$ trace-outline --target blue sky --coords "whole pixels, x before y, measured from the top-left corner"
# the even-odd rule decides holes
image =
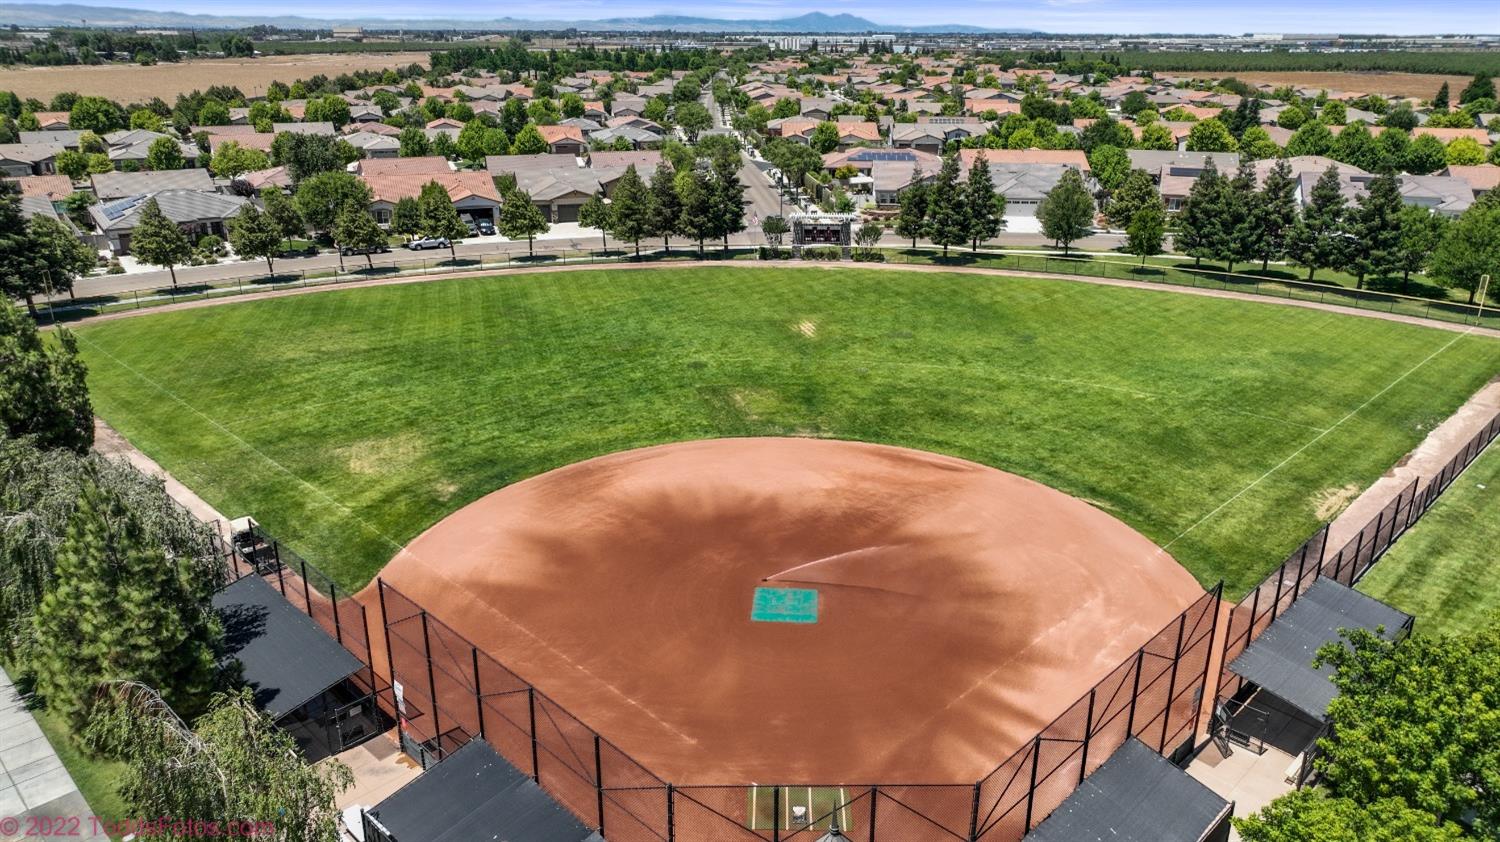
[[[783,0],[711,0],[689,3],[654,0],[578,0],[564,5],[553,0],[516,0],[503,4],[469,3],[412,3],[407,0],[263,0],[103,0],[93,5],[214,14],[278,15],[289,14],[323,17],[429,17],[482,19],[503,16],[533,19],[584,19],[643,16],[660,13],[726,18],[772,18],[794,16],[816,9],[829,13],[851,13],[885,24],[959,23],[993,27],[1014,26],[1058,32],[1110,32],[1241,33],[1245,32],[1442,33],[1500,32],[1500,4],[1495,0],[1441,0],[1432,3],[1409,0],[1244,0],[1208,2],[1189,0],[908,0],[821,0],[816,4]]]

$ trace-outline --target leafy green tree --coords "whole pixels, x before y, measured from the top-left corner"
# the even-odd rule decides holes
[[[1277,117],[1277,125],[1282,128],[1295,131],[1310,121],[1311,117],[1307,109],[1299,105],[1289,105],[1282,110]]]
[[[960,166],[957,153],[945,157],[928,197],[926,233],[931,242],[942,247],[945,257],[950,246],[961,245],[969,240],[969,230],[965,197],[958,183]]]
[[[1177,218],[1178,231],[1174,238],[1176,249],[1195,258],[1195,265],[1200,265],[1204,258],[1214,259],[1228,253],[1231,234],[1228,182],[1220,173],[1213,159],[1209,156],[1202,173],[1194,182]]]
[[[717,235],[718,229],[714,218],[717,200],[713,184],[701,169],[693,168],[679,173],[676,178],[681,210],[679,220],[680,230],[683,235],[697,242],[700,258],[704,252],[704,240]]]
[[[1338,100],[1328,100],[1321,108],[1319,114],[1319,120],[1327,125],[1344,125],[1347,121],[1347,108],[1343,102]]]
[[[400,157],[423,157],[432,154],[432,144],[422,128],[418,126],[408,126],[402,129],[398,137],[399,148],[398,153]]]
[[[125,124],[125,115],[119,107],[104,97],[96,96],[84,96],[77,99],[71,107],[69,117],[69,128],[76,131],[92,131],[99,136],[122,128]]]
[[[154,171],[183,169],[186,165],[186,159],[179,144],[175,139],[164,137],[155,140],[149,145],[146,160],[146,167]]]
[[[1357,275],[1357,288],[1363,288],[1366,276],[1389,277],[1399,271],[1402,261],[1401,236],[1401,211],[1404,206],[1397,177],[1392,171],[1374,177],[1350,214],[1349,229],[1353,242],[1351,266]]]
[[[1129,158],[1121,147],[1107,144],[1094,147],[1089,154],[1090,166],[1096,180],[1107,190],[1113,191],[1121,186],[1130,170]]]
[[[82,181],[89,171],[89,154],[80,151],[64,150],[56,154],[54,161],[54,166],[57,172],[67,176],[71,181]]]
[[[1402,167],[1408,172],[1419,175],[1430,174],[1447,165],[1447,153],[1442,141],[1433,136],[1424,134],[1415,137],[1408,146]]]
[[[569,92],[562,96],[560,102],[560,109],[564,118],[582,118],[585,112],[585,105],[583,99],[576,93]]]
[[[549,98],[532,99],[527,106],[526,113],[531,122],[537,125],[556,125],[562,116],[555,103]]]
[[[404,236],[409,239],[413,236],[423,233],[423,226],[420,206],[416,197],[404,196],[397,200],[392,211],[390,226],[390,231]]]
[[[1171,150],[1177,148],[1177,141],[1171,129],[1162,123],[1150,123],[1142,128],[1136,144],[1137,148],[1149,150]]]
[[[777,215],[772,215],[765,218],[762,222],[762,231],[773,252],[779,251],[786,234],[790,232],[790,228],[784,217]]]
[[[1068,167],[1055,187],[1045,195],[1038,209],[1042,234],[1062,246],[1066,256],[1071,243],[1092,233],[1095,208],[1093,202],[1077,170]]]
[[[1493,199],[1491,193],[1477,201],[1457,219],[1451,222],[1431,258],[1429,271],[1445,286],[1469,291],[1468,300],[1472,305],[1483,275],[1489,274],[1493,276],[1500,265],[1500,200]]]
[[[1121,102],[1120,106],[1122,113],[1133,116],[1143,111],[1149,110],[1153,107],[1149,99],[1143,91],[1129,91]]]
[[[1332,151],[1334,139],[1326,123],[1314,120],[1302,124],[1293,134],[1287,144],[1286,151],[1289,156],[1327,156]]]
[[[271,219],[283,239],[302,237],[306,231],[306,224],[293,199],[278,188],[270,187],[263,191],[261,195],[265,215]]]
[[[1005,225],[1005,197],[995,190],[989,166],[982,150],[972,163],[963,192],[963,200],[968,237],[971,242],[971,251],[977,252],[978,245],[997,236]]]
[[[90,232],[94,230],[94,225],[89,208],[98,202],[97,196],[90,192],[79,191],[68,195],[63,202],[65,214],[81,232]]]
[[[244,173],[265,169],[271,166],[269,157],[261,150],[242,147],[237,141],[228,141],[221,144],[212,154],[209,165],[214,174],[224,178],[234,178]]]
[[[549,148],[547,143],[535,125],[528,124],[515,135],[512,145],[511,153],[521,155],[542,154],[547,152]]]
[[[1140,208],[1152,204],[1162,205],[1162,199],[1150,173],[1142,169],[1134,169],[1129,171],[1104,207],[1103,212],[1108,224],[1114,229],[1125,229]]]
[[[514,189],[505,195],[497,223],[498,230],[509,239],[515,240],[525,237],[528,242],[528,254],[534,256],[534,237],[549,230],[550,225],[539,209],[535,205],[530,195],[523,190]]]
[[[306,103],[304,113],[304,120],[308,122],[330,122],[337,128],[341,128],[350,121],[351,116],[348,102],[341,97],[331,94],[312,99]]]
[[[525,102],[518,98],[512,98],[507,100],[501,111],[501,127],[508,137],[515,138],[526,125],[528,121]]]
[[[1241,155],[1252,160],[1261,160],[1279,157],[1283,150],[1273,141],[1265,127],[1257,125],[1246,129],[1241,138],[1239,147]]]
[[[373,251],[385,245],[386,236],[367,209],[352,203],[341,206],[330,231],[331,236],[340,248],[365,252],[368,267],[373,269]]]
[[[1436,824],[1429,814],[1411,808],[1399,798],[1380,799],[1367,807],[1351,799],[1333,796],[1319,790],[1307,789],[1292,792],[1276,799],[1256,814],[1233,820],[1243,842],[1459,842],[1467,838],[1458,825],[1450,823]]]
[[[461,219],[446,188],[438,181],[429,181],[422,187],[418,198],[419,212],[422,222],[423,232],[426,236],[446,239],[449,244],[451,260],[456,260],[455,243],[467,235],[467,227]]]
[[[33,296],[45,291],[46,270],[34,246],[31,227],[21,211],[19,188],[12,182],[0,180],[0,299],[7,303],[12,298],[24,298],[30,311],[34,313]]]
[[[1363,123],[1357,122],[1345,127],[1334,140],[1329,155],[1334,159],[1371,172],[1377,172],[1387,169],[1384,149],[1370,133]]]
[[[1119,149],[1129,148],[1135,141],[1134,135],[1128,127],[1108,116],[1104,116],[1097,119],[1083,129],[1079,136],[1079,146],[1089,154],[1092,163],[1093,153],[1101,147],[1107,146]]]
[[[1252,256],[1260,258],[1262,271],[1268,270],[1270,260],[1281,260],[1287,255],[1288,243],[1298,219],[1297,202],[1298,184],[1292,176],[1290,165],[1285,160],[1278,160],[1269,170],[1254,203],[1254,217],[1256,253]]]
[[[1403,293],[1408,286],[1411,274],[1425,269],[1433,253],[1441,242],[1446,231],[1447,218],[1422,207],[1411,205],[1402,205],[1399,218],[1401,233],[1399,251],[1399,267],[1402,271]]]
[[[197,124],[206,126],[230,125],[230,116],[228,106],[224,103],[215,99],[209,99],[203,103],[197,114]]]
[[[133,816],[187,816],[220,823],[274,823],[274,838],[283,842],[322,842],[339,836],[336,796],[354,784],[349,768],[336,760],[307,764],[292,736],[256,705],[251,689],[213,696],[209,710],[195,721],[192,731],[150,687],[135,683],[108,684],[85,735],[86,745],[121,758],[126,766],[117,788]]]
[[[130,250],[141,262],[170,269],[172,286],[176,288],[175,266],[184,263],[192,256],[192,245],[177,223],[167,218],[161,210],[157,200],[153,197],[144,204],[131,235]]]
[[[927,234],[927,214],[931,187],[923,181],[925,177],[919,166],[914,164],[910,185],[900,196],[900,209],[894,228],[898,236],[911,239],[914,249],[919,238]]]
[[[486,142],[487,134],[491,129],[482,122],[475,120],[470,120],[459,133],[456,143],[458,154],[464,159],[470,161],[482,161],[487,154],[503,154],[503,152],[493,153],[488,151]]]
[[[607,242],[606,235],[612,223],[613,216],[611,207],[600,192],[595,192],[579,209],[579,223],[584,227],[595,228],[599,230],[601,238],[601,250],[607,250]]]
[[[824,154],[835,151],[839,145],[840,135],[837,125],[831,121],[822,121],[814,130],[809,142],[812,149],[820,154]]]
[[[1144,267],[1147,258],[1162,253],[1166,225],[1165,208],[1159,198],[1156,202],[1144,204],[1137,208],[1126,227],[1126,238],[1125,249],[1127,253],[1139,256]]]
[[[1349,251],[1347,232],[1347,202],[1341,190],[1341,180],[1336,166],[1330,165],[1314,185],[1308,202],[1288,241],[1287,252],[1291,259],[1308,268],[1308,281],[1313,280],[1316,269],[1340,267],[1347,262]]]
[[[1189,151],[1212,152],[1232,152],[1239,146],[1235,139],[1224,124],[1215,117],[1195,123],[1189,133],[1186,147]]]
[[[35,645],[29,662],[47,706],[79,729],[89,720],[100,683],[119,680],[141,681],[158,688],[175,709],[196,713],[204,707],[217,675],[214,652],[222,632],[210,607],[213,582],[204,582],[192,575],[192,569],[148,540],[135,512],[117,495],[92,485],[85,487],[58,552],[52,590],[43,598],[35,617]]]
[[[54,294],[71,291],[77,278],[96,268],[98,253],[59,220],[39,215],[29,221],[27,226],[30,243],[42,274],[34,281],[39,290]]]
[[[337,170],[318,173],[304,180],[298,185],[295,195],[295,203],[306,224],[318,232],[329,232],[343,208],[350,205],[366,211],[373,198],[368,186],[353,174]]]
[[[712,126],[712,117],[709,111],[700,103],[693,101],[678,104],[674,110],[675,121],[687,136],[690,142],[695,142],[699,134]]]
[[[1485,159],[1485,151],[1473,137],[1458,137],[1448,143],[1445,152],[1446,164],[1456,166],[1472,166],[1484,163]]]
[[[267,213],[263,213],[252,204],[246,204],[229,224],[229,243],[238,256],[245,258],[262,258],[267,262],[268,275],[274,276],[274,259],[281,250],[282,233],[275,220]]]
[[[285,132],[277,135],[272,143],[271,164],[286,166],[293,185],[300,185],[302,181],[320,173],[341,171],[350,160],[342,147],[350,145],[345,141],[320,135]]]
[[[5,435],[13,438],[32,437],[36,446],[43,449],[60,448],[83,454],[92,446],[94,434],[93,415],[85,381],[86,369],[77,355],[76,339],[71,332],[59,328],[56,343],[43,342],[34,322],[7,301],[0,301],[0,376],[0,417]]]
[[[1394,107],[1381,119],[1380,124],[1383,126],[1409,132],[1420,124],[1420,120],[1409,103],[1403,102]]]
[[[670,249],[669,239],[672,234],[679,232],[680,224],[681,204],[673,171],[664,164],[659,164],[652,177],[644,216],[646,227],[643,235],[663,237],[664,252]]]
[[[1460,92],[1459,103],[1466,105],[1473,102],[1486,99],[1491,100],[1496,99],[1496,89],[1493,80],[1489,74],[1482,72],[1475,74],[1472,81]]]
[[[783,119],[798,116],[801,112],[801,108],[800,99],[788,97],[779,98],[773,106],[769,116],[773,119]]]

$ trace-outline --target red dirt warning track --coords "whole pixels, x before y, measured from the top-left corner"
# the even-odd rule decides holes
[[[828,440],[753,438],[700,441],[622,452],[561,468],[491,493],[428,529],[390,562],[380,577],[520,675],[665,780],[682,785],[779,781],[952,783],[974,781],[1019,747],[1203,593],[1193,577],[1155,545],[1114,518],[1077,499],[1031,481],[967,461],[894,447]],[[820,612],[816,625],[752,622],[753,590],[768,584],[817,589]],[[360,599],[374,603],[374,585]]]

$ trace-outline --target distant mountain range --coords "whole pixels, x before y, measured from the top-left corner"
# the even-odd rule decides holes
[[[898,33],[975,33],[992,32],[1033,33],[1037,30],[1015,28],[1001,30],[958,24],[912,26],[884,25],[850,14],[830,15],[816,12],[786,19],[723,19],[677,15],[587,20],[529,20],[507,17],[487,19],[426,18],[418,19],[350,18],[331,19],[291,16],[193,14],[71,4],[6,3],[0,6],[0,25],[43,27],[86,24],[92,26],[129,28],[234,29],[256,26],[271,26],[286,29],[326,29],[336,26],[358,26],[374,30],[459,30],[484,31],[573,29],[604,32],[642,32],[649,31],[819,34]]]

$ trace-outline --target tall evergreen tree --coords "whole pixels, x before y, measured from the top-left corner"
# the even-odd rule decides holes
[[[1192,186],[1177,219],[1178,231],[1175,237],[1176,250],[1195,258],[1195,265],[1200,265],[1204,258],[1214,259],[1227,253],[1230,233],[1226,226],[1230,210],[1228,206],[1227,183],[1210,156],[1202,172]]]
[[[744,187],[738,176],[739,160],[726,157],[718,157],[712,163],[713,174],[712,185],[715,234],[722,238],[724,251],[728,251],[728,237],[745,229]]]
[[[602,191],[596,191],[579,207],[578,220],[580,226],[587,228],[594,228],[599,231],[601,238],[601,249],[607,252],[607,240],[606,236],[614,220],[613,206],[606,201]]]
[[[959,187],[959,158],[956,153],[945,157],[929,196],[927,215],[927,235],[934,244],[942,246],[945,257],[950,246],[960,245],[970,239],[963,192]]]
[[[1005,197],[997,193],[994,187],[989,166],[982,150],[976,157],[971,167],[964,189],[964,202],[968,225],[968,235],[972,245],[971,250],[976,252],[979,244],[997,236],[1005,225]]]
[[[1357,276],[1357,288],[1363,288],[1366,276],[1389,277],[1400,271],[1403,256],[1401,244],[1401,212],[1404,205],[1397,177],[1394,172],[1388,171],[1374,178],[1352,212],[1349,228],[1353,237],[1352,264]]]
[[[919,166],[914,165],[910,185],[900,196],[900,209],[894,228],[898,236],[911,239],[913,248],[917,246],[917,240],[926,234],[927,209],[930,187],[923,181],[925,177]]]
[[[148,199],[140,212],[136,226],[132,231],[130,246],[131,252],[140,260],[148,264],[168,268],[174,290],[177,286],[175,266],[188,260],[192,252],[192,245],[177,223],[167,218],[161,210],[155,197]]]
[[[214,652],[222,632],[210,606],[213,583],[200,581],[173,558],[145,540],[138,517],[116,493],[86,485],[58,552],[53,589],[42,600],[35,617],[36,644],[31,662],[37,678],[37,688],[52,709],[80,728],[89,718],[101,682],[139,681],[157,688],[172,707],[190,716],[203,709],[216,677]]]
[[[1448,82],[1444,81],[1440,87],[1432,102],[1432,109],[1437,112],[1447,112],[1450,107],[1450,91]]]
[[[1401,238],[1400,243],[1400,266],[1403,281],[1402,291],[1407,292],[1411,274],[1425,269],[1434,251],[1441,242],[1446,231],[1447,218],[1422,207],[1411,205],[1403,205],[1400,215]]]
[[[706,173],[697,167],[678,174],[677,179],[678,193],[681,204],[680,230],[683,235],[697,242],[699,257],[704,256],[704,240],[717,235],[717,231],[713,217],[715,210],[715,199],[713,187]]]
[[[1226,261],[1228,271],[1232,273],[1238,262],[1250,260],[1260,253],[1260,230],[1257,208],[1259,198],[1256,188],[1256,174],[1254,162],[1247,157],[1242,157],[1234,177],[1228,181],[1224,202],[1226,210],[1224,225],[1226,239],[1223,252],[1218,256]]]
[[[94,269],[99,256],[94,248],[80,239],[75,231],[59,220],[39,214],[27,223],[31,251],[39,261],[41,273],[36,280],[43,291],[55,294],[72,291],[76,279]],[[30,308],[31,304],[29,290],[22,290]]]
[[[0,300],[0,424],[5,435],[15,438],[31,435],[39,448],[63,448],[79,453],[87,452],[94,440],[93,414],[86,384],[86,368],[77,355],[76,337],[66,329],[57,329],[57,343],[44,342],[32,320],[7,301]]]
[[[1065,169],[1057,184],[1044,197],[1037,210],[1042,234],[1062,246],[1066,256],[1072,242],[1092,234],[1095,209],[1093,201],[1077,170],[1070,167]]]
[[[629,165],[615,186],[608,228],[618,239],[633,242],[638,257],[640,240],[652,233],[649,215],[650,189],[638,174],[634,165]]]
[[[1271,260],[1282,260],[1286,256],[1289,238],[1298,219],[1297,202],[1297,182],[1293,179],[1289,163],[1283,159],[1275,162],[1265,178],[1255,204],[1255,219],[1257,254],[1261,261],[1263,271],[1267,270]]]
[[[673,171],[664,164],[659,164],[651,179],[645,215],[646,219],[645,236],[660,236],[663,240],[664,251],[670,252],[670,236],[680,231],[681,204],[677,189]]]
[[[1336,166],[1330,165],[1314,185],[1307,203],[1288,243],[1288,256],[1308,269],[1308,281],[1313,280],[1316,269],[1337,267],[1346,264],[1349,250],[1346,227],[1347,202],[1341,191],[1341,179]]]
[[[1482,71],[1475,74],[1472,81],[1461,91],[1459,99],[1460,104],[1464,105],[1481,100],[1492,100],[1496,98],[1496,90],[1493,79],[1486,73]]]

